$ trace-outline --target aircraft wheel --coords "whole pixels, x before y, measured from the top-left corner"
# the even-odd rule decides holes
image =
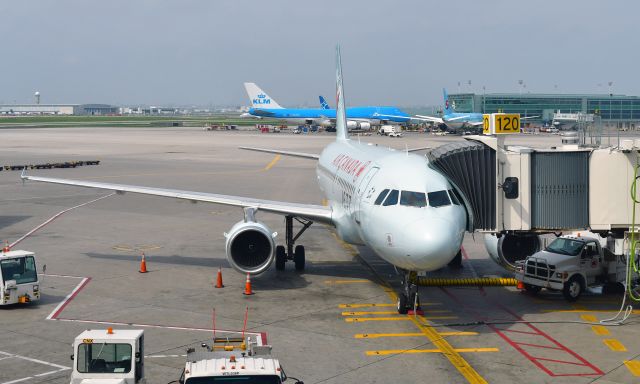
[[[276,253],[275,258],[276,270],[281,271],[285,269],[286,257],[286,251],[284,246],[280,245],[279,245],[277,246],[276,247]]]
[[[398,293],[397,304],[397,309],[399,314],[407,314],[408,310],[408,306],[407,305],[408,299],[406,295],[404,293],[400,293],[399,295]]]
[[[300,245],[299,245],[295,247],[294,254],[294,261],[296,271],[300,271],[304,270],[305,266],[305,251],[304,246]]]

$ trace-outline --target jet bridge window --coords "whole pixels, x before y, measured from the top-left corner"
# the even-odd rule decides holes
[[[406,191],[402,191],[400,197],[400,205],[418,207],[423,207],[427,206],[425,193],[420,192]]]
[[[381,191],[379,195],[376,199],[374,203],[376,205],[380,205],[384,199],[387,195],[389,191],[389,189],[383,189],[385,190]]]
[[[388,206],[395,205],[398,203],[398,199],[399,191],[397,190],[392,190],[387,197],[383,204],[383,206]]]
[[[449,205],[451,204],[447,191],[443,190],[442,191],[430,192],[428,193],[429,205],[433,207],[440,207],[444,206]]]

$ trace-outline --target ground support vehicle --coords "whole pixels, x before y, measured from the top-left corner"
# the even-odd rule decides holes
[[[70,384],[124,384],[147,383],[144,374],[144,330],[114,330],[110,328],[106,330],[86,330],[76,337],[73,345],[74,353],[71,357],[74,361]]]
[[[392,137],[401,137],[402,135],[400,127],[392,125],[383,125],[378,129],[378,134],[387,136]]]
[[[36,258],[34,253],[22,250],[11,251],[7,249],[3,249],[0,253],[0,305],[6,305],[20,303],[27,303],[40,300],[40,284],[36,267]]]
[[[623,288],[627,277],[627,261],[628,249],[625,254],[624,245],[628,243],[625,239],[603,238],[598,235],[588,233],[585,237],[579,234],[562,236],[555,239],[543,250],[517,262],[516,267],[515,278],[523,283],[526,291],[535,294],[543,288],[556,291],[561,291],[568,301],[576,301],[585,290],[596,286]],[[638,277],[636,274],[631,281],[636,282]]]

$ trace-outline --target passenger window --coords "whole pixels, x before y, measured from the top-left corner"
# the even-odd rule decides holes
[[[451,204],[448,195],[446,191],[443,190],[441,191],[432,192],[428,193],[429,205],[433,207],[439,207],[449,205]]]
[[[392,190],[387,197],[383,204],[383,206],[387,206],[396,205],[398,202],[398,194],[399,196],[398,190]]]
[[[380,205],[384,199],[387,195],[389,191],[389,189],[384,189],[375,200],[374,205]]]
[[[419,192],[406,191],[402,191],[400,197],[400,204],[405,206],[422,207],[426,207],[426,198],[425,193]]]
[[[452,189],[448,191],[452,202],[456,205],[460,205],[461,204],[460,201],[456,195],[456,192]]]

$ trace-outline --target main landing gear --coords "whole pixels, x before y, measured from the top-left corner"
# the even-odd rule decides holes
[[[285,246],[281,245],[276,246],[276,270],[280,271],[285,269],[285,263],[289,260],[293,260],[295,266],[295,270],[300,271],[304,270],[305,266],[305,251],[304,246],[300,245],[295,246],[295,242],[304,232],[308,228],[314,223],[312,221],[288,215],[285,218]],[[294,236],[293,231],[293,218],[304,226]]]
[[[410,309],[419,309],[420,305],[417,282],[417,273],[414,271],[409,272],[403,271],[402,288],[398,294],[397,305],[398,314],[407,314]]]

